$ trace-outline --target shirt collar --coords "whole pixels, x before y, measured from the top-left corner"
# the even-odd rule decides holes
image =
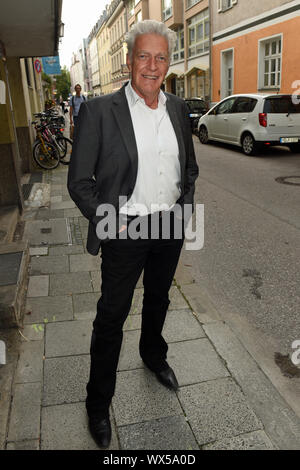
[[[127,98],[129,101],[129,105],[133,106],[139,101],[145,104],[145,103],[144,99],[137,94],[133,88],[131,84],[131,80],[129,80],[128,84],[125,89]],[[167,99],[164,93],[163,93],[161,89],[158,96],[158,104],[165,105]]]

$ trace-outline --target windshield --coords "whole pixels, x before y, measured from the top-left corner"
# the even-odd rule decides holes
[[[287,114],[291,114],[300,113],[300,96],[292,95],[287,95],[283,96],[276,96],[265,99],[264,109],[264,113]]]
[[[190,100],[192,101],[187,101],[187,104],[191,112],[199,112],[206,111],[206,106],[204,102],[196,100]]]

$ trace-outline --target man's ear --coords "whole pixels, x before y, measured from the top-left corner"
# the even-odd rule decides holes
[[[131,63],[128,52],[126,55],[126,63],[129,70],[131,73]]]

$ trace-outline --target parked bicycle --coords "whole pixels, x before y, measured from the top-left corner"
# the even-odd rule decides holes
[[[60,162],[65,165],[69,165],[72,151],[72,140],[63,135],[64,128],[60,127],[63,122],[65,118],[50,110],[45,113],[38,113],[33,115],[38,118],[39,118],[40,122],[34,121],[32,123],[35,127],[37,140],[36,138],[33,148],[33,156],[38,165],[44,168],[46,167],[56,168]],[[51,150],[52,159],[44,153],[46,149]],[[52,145],[56,150],[56,154],[53,153]],[[55,165],[55,159],[59,160]],[[45,146],[49,144],[49,147]]]

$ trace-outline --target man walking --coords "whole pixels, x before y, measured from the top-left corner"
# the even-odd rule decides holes
[[[86,99],[83,94],[82,96],[81,93],[81,88],[80,84],[76,84],[74,88],[75,92],[76,92],[75,96],[72,96],[69,101],[70,113],[70,125],[75,128],[76,128],[77,121],[80,108],[81,104],[86,101]]]
[[[89,220],[87,247],[90,254],[97,255],[101,244],[102,258],[102,279],[101,296],[98,302],[91,343],[91,364],[86,403],[90,430],[99,447],[108,447],[111,437],[109,407],[115,390],[116,372],[122,340],[122,328],[129,312],[136,284],[143,270],[144,295],[139,350],[145,366],[150,369],[161,383],[173,391],[179,388],[175,374],[167,362],[167,344],[161,335],[169,303],[168,295],[183,243],[183,237],[174,236],[175,216],[170,217],[171,223],[170,236],[164,238],[161,221],[166,212],[170,215],[175,204],[182,206],[193,203],[194,186],[198,173],[187,109],[183,100],[160,89],[168,70],[175,34],[162,23],[152,20],[146,20],[135,24],[127,36],[128,55],[127,62],[131,75],[131,80],[115,93],[90,100],[81,107],[69,171],[68,188],[71,196],[81,211]],[[103,215],[96,215],[97,208],[109,204],[116,208],[118,222],[115,237],[106,238],[97,228],[103,219]],[[148,221],[151,228],[158,221],[158,237],[151,238],[151,229],[146,238],[122,237],[137,220],[141,204],[145,209],[141,221]],[[120,196],[128,200],[120,205]]]

